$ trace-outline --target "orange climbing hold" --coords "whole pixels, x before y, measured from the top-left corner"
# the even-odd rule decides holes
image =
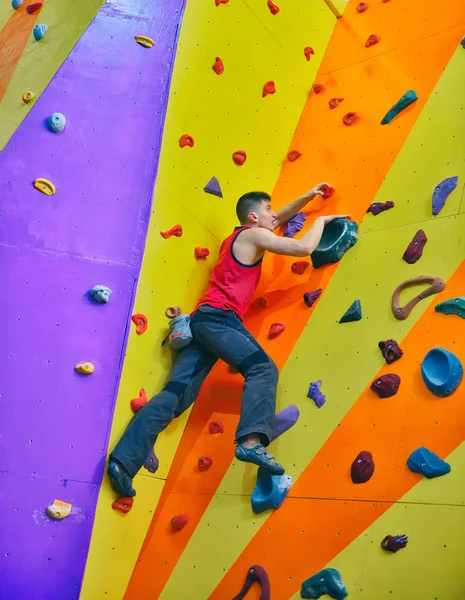
[[[221,4],[226,4],[230,1],[228,0],[215,0],[215,3],[217,7]]]
[[[267,0],[267,4],[271,13],[274,15],[278,14],[280,10],[280,8],[271,1],[273,0]]]
[[[219,75],[223,73],[224,71],[224,65],[222,60],[220,57],[216,57],[215,62],[212,67],[212,68],[217,75]]]
[[[309,265],[309,261],[297,261],[292,264],[292,265],[291,269],[293,273],[301,275],[307,269]]]
[[[138,412],[147,402],[147,396],[145,391],[142,387],[139,391],[139,396],[135,398],[131,399],[130,404],[131,408],[134,413]]]
[[[293,162],[300,158],[302,155],[299,151],[295,150],[291,151],[287,154],[288,161]]]
[[[139,335],[143,334],[147,329],[148,325],[148,320],[146,316],[140,313],[137,313],[132,316],[132,320],[133,322],[136,326],[136,333]]]
[[[193,147],[194,145],[194,139],[188,134],[183,134],[180,139],[179,141],[179,145],[182,149],[186,146]]]
[[[224,432],[224,426],[222,422],[220,421],[213,421],[209,423],[209,433],[212,434],[218,434],[216,433],[223,434]]]
[[[182,227],[181,225],[177,224],[168,230],[160,232],[161,236],[165,239],[167,239],[172,236],[181,237],[183,232]]]
[[[182,530],[184,528],[188,521],[188,516],[187,514],[184,514],[173,517],[171,521],[171,525],[173,530],[178,531]]]
[[[133,497],[120,497],[112,503],[112,509],[114,510],[118,510],[124,513],[128,513],[132,508],[133,507],[134,499]]]
[[[274,81],[271,80],[266,82],[263,89],[262,96],[263,97],[267,96],[268,94],[272,94],[276,93],[275,85]]]
[[[376,44],[380,41],[380,37],[376,34],[371,34],[368,38],[365,44],[365,47],[370,47]]]
[[[313,91],[317,94],[319,94],[325,90],[325,86],[324,85],[319,83],[315,83],[312,87]]]
[[[213,464],[213,460],[209,457],[205,456],[201,456],[198,460],[198,462],[199,470],[203,472],[203,471],[207,471],[211,466]]]
[[[245,162],[247,158],[245,151],[240,150],[233,153],[232,157],[234,161],[237,165],[242,166]]]
[[[275,323],[271,325],[271,326],[268,333],[268,339],[274,339],[280,335],[285,329],[286,325],[282,323]]]
[[[307,61],[310,61],[311,57],[311,55],[314,55],[315,53],[312,47],[305,47],[304,50],[304,54],[306,58]]]
[[[348,126],[352,126],[356,124],[358,122],[359,118],[358,114],[355,112],[349,112],[344,115],[343,120],[344,125]]]
[[[206,258],[210,253],[209,249],[205,247],[195,247],[195,254],[196,258],[201,259]]]
[[[329,100],[329,107],[332,109],[336,108],[344,99],[345,98],[333,98]]]

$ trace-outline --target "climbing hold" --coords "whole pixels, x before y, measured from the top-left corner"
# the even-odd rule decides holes
[[[270,326],[270,328],[268,334],[268,339],[274,339],[280,335],[285,329],[286,325],[282,323],[275,323]]]
[[[356,299],[351,305],[340,319],[339,323],[344,323],[358,321],[362,319],[362,311],[360,299]]]
[[[184,528],[188,521],[188,515],[186,514],[182,514],[172,518],[171,523],[172,529],[176,531],[180,531]]]
[[[27,91],[23,93],[22,97],[22,101],[26,104],[28,104],[34,97],[35,96],[33,92],[29,91]]]
[[[174,349],[180,349],[188,345],[192,341],[193,337],[190,325],[190,314],[182,314],[172,319],[169,324],[170,329],[169,340],[170,346]]]
[[[316,301],[321,296],[322,292],[322,288],[319,288],[313,291],[304,293],[303,296],[304,303],[309,307],[312,307],[313,305]]]
[[[187,146],[189,147],[193,147],[194,145],[194,141],[193,137],[188,134],[184,134],[180,137],[179,141],[179,145],[182,149],[183,148]]]
[[[182,314],[182,310],[180,306],[176,305],[177,306],[170,306],[166,308],[164,313],[167,318],[172,319]]]
[[[309,261],[297,261],[292,264],[291,269],[293,273],[302,275],[309,265]]]
[[[179,237],[181,237],[183,232],[182,227],[181,225],[177,224],[170,229],[165,231],[160,232],[161,236],[165,239],[167,239],[174,235],[174,236]]]
[[[96,301],[100,303],[108,303],[111,296],[112,292],[110,288],[104,285],[95,285],[89,292],[91,297]]]
[[[391,364],[397,360],[400,359],[403,354],[403,352],[395,340],[391,339],[387,339],[389,340],[379,342],[378,345],[385,360],[387,364]]]
[[[144,47],[149,48],[154,47],[155,43],[153,39],[147,36],[140,35],[136,35],[135,37],[135,41],[140,45]]]
[[[124,513],[128,513],[132,508],[133,507],[134,499],[133,497],[120,497],[112,503],[112,509],[114,510],[118,510]]]
[[[263,308],[267,308],[268,306],[268,301],[266,297],[259,297],[253,301],[251,305],[253,309]]]
[[[413,264],[417,262],[422,255],[423,249],[427,241],[426,235],[424,231],[420,229],[415,235],[405,251],[403,256],[403,260],[409,264]]]
[[[322,184],[319,189],[322,193],[323,191],[323,199],[327,199],[331,197],[334,194],[335,190],[331,185],[327,184]]]
[[[393,293],[391,307],[394,317],[399,320],[403,320],[407,318],[415,306],[422,300],[432,295],[444,291],[446,284],[440,277],[422,276],[413,278],[408,279],[397,286]],[[424,283],[431,283],[430,287],[424,290],[403,306],[400,306],[400,295],[403,290],[409,287],[422,284]]]
[[[270,80],[265,83],[263,89],[262,93],[262,97],[264,97],[268,95],[268,94],[272,94],[276,93],[275,85],[274,81]]]
[[[343,98],[333,98],[329,100],[329,105],[330,109],[334,109],[345,99]]]
[[[366,483],[370,480],[374,472],[375,466],[373,460],[372,454],[368,451],[361,451],[353,462],[351,466],[351,479],[354,484]]]
[[[89,362],[84,362],[86,363],[80,363],[75,366],[75,370],[79,373],[83,374],[88,375],[92,374],[94,372],[95,368],[93,364]]]
[[[195,247],[195,254],[196,258],[201,259],[203,259],[207,257],[210,253],[209,249],[205,247]]]
[[[395,206],[394,202],[390,201],[386,201],[388,202],[375,202],[370,205],[366,211],[366,213],[372,212],[373,216],[376,216],[382,212],[391,209]]]
[[[145,469],[152,473],[154,473],[158,470],[159,466],[159,461],[158,457],[154,454],[154,449],[152,448],[143,465]]]
[[[130,406],[131,408],[134,413],[138,412],[147,402],[147,396],[144,388],[139,389],[139,396],[130,400]]]
[[[395,374],[387,374],[377,378],[372,382],[371,386],[371,390],[377,394],[381,398],[388,398],[394,396],[398,391],[400,384],[401,380],[399,376]]]
[[[313,400],[317,408],[321,408],[325,404],[326,400],[325,396],[321,390],[321,386],[322,380],[317,380],[319,381],[311,382],[308,392],[307,397]]]
[[[441,182],[436,186],[433,194],[432,203],[432,213],[435,217],[442,210],[449,195],[454,191],[457,186],[458,180],[458,176],[454,176],[446,179]]]
[[[133,322],[136,326],[136,333],[139,335],[143,334],[147,329],[148,325],[148,320],[146,316],[140,313],[137,313],[132,316],[132,320]]]
[[[436,305],[435,307],[435,311],[443,314],[448,315],[452,314],[460,316],[461,318],[465,318],[465,296],[459,296],[461,297],[452,298]]]
[[[220,57],[216,57],[215,62],[212,66],[212,68],[217,75],[221,75],[224,71],[224,64],[221,58]]]
[[[44,24],[37,24],[33,29],[33,35],[36,41],[38,41],[42,39],[47,31],[48,27],[48,25]]]
[[[279,14],[280,8],[272,2],[272,0],[267,0],[267,4],[270,11],[273,15]]]
[[[213,463],[213,460],[209,457],[205,456],[201,456],[198,460],[198,465],[199,469],[201,472],[206,471],[210,468]]]
[[[209,433],[212,434],[223,434],[224,432],[224,426],[222,422],[217,420],[209,423]]]
[[[56,133],[60,132],[64,130],[66,125],[66,119],[64,115],[59,112],[54,113],[48,118],[47,123],[48,129],[52,132]]]
[[[292,484],[292,480],[290,476],[286,475],[273,475],[263,468],[259,467],[257,475],[257,479],[255,487],[252,493],[251,500],[252,509],[255,514],[259,514],[269,509],[278,509],[282,504],[289,491]]]
[[[359,118],[358,114],[355,112],[349,112],[344,115],[343,120],[344,125],[348,126],[352,126],[356,124],[358,122]]]
[[[245,162],[247,158],[245,151],[240,150],[233,153],[232,157],[234,161],[237,165],[242,166]]]
[[[307,219],[306,215],[302,213],[298,213],[298,214],[291,218],[287,223],[284,229],[283,236],[291,238],[298,232],[303,228],[303,224]]]
[[[252,565],[248,571],[244,584],[239,594],[237,594],[232,600],[243,600],[250,588],[255,582],[259,584],[261,590],[260,595],[260,600],[271,600],[271,589],[268,576],[264,568],[258,565]]]
[[[292,150],[294,151],[290,151],[287,155],[287,160],[288,158],[289,162],[293,162],[300,158],[302,155],[299,151],[295,150]]]
[[[463,368],[461,362],[458,357],[449,351],[439,347],[430,350],[423,359],[421,366],[421,373],[426,386],[435,395],[441,397],[446,397],[451,395],[457,388],[462,380],[463,374]]]
[[[55,499],[52,505],[48,506],[46,510],[48,516],[54,519],[59,520],[67,517],[71,514],[72,504],[59,500]]]
[[[433,452],[424,447],[421,447],[412,452],[407,461],[407,466],[412,472],[419,473],[429,479],[441,476],[447,474],[452,470],[449,464],[443,460]]]
[[[16,10],[23,4],[23,0],[12,0],[12,8]]]
[[[274,420],[274,430],[270,442],[275,440],[292,427],[297,421],[300,415],[300,411],[296,405],[290,405],[285,408],[276,414]]]
[[[330,568],[326,568],[316,574],[302,583],[301,588],[301,597],[309,599],[317,599],[326,594],[335,600],[342,600],[348,595],[340,574],[337,570]]]
[[[34,182],[34,187],[38,190],[47,195],[51,195],[55,194],[56,190],[54,184],[50,181],[46,179],[42,178],[37,178]]]
[[[418,100],[418,96],[414,90],[410,90],[404,94],[396,104],[391,107],[384,117],[381,122],[381,125],[388,124],[401,112],[411,104],[417,100]]]
[[[311,56],[315,54],[313,48],[311,47],[305,47],[304,50],[304,54],[306,58],[307,61],[310,61],[311,57]]]
[[[368,8],[368,6],[366,2],[359,2],[357,5],[357,10],[360,14],[361,13],[365,12]]]
[[[31,14],[37,11],[42,7],[43,3],[41,2],[37,2],[27,6],[26,10],[27,14]]]
[[[322,93],[325,89],[325,86],[322,84],[318,83],[314,83],[312,87],[313,91],[317,94],[318,94]]]
[[[205,192],[216,196],[222,198],[223,196],[218,179],[216,177],[212,177],[209,182],[205,185],[204,190]]]
[[[399,550],[405,548],[408,542],[408,537],[404,534],[394,536],[388,535],[381,541],[381,546],[384,550],[389,551],[395,553]]]
[[[215,3],[217,7],[221,4],[226,4],[230,1],[228,0],[215,0]]]
[[[357,242],[358,236],[358,226],[356,222],[344,219],[336,219],[325,226],[321,239],[317,247],[311,255],[312,262],[315,269],[325,265],[337,262],[342,259],[343,255]]]
[[[370,47],[378,43],[380,40],[379,36],[376,34],[371,34],[368,38],[365,44],[365,47]]]
[[[461,40],[460,44],[465,50],[465,37]]]

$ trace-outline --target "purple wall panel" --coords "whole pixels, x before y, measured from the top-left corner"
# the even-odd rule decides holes
[[[0,316],[0,515],[0,600],[77,599],[82,580],[103,469],[136,285],[146,236],[177,31],[185,0],[112,0],[105,4],[0,156]],[[73,503],[73,515],[58,523],[43,515],[55,498]],[[107,284],[114,292],[108,305],[93,304],[86,292],[97,283]],[[46,129],[45,120],[55,110],[65,114],[68,124],[63,134],[52,134]],[[49,178],[57,188],[55,196],[45,196],[32,187],[35,177]],[[92,376],[80,376],[73,370],[77,362],[92,361],[96,369]],[[149,35],[158,43],[150,50],[133,41],[136,34]]]

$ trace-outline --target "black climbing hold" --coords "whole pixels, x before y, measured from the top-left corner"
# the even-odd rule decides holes
[[[362,311],[360,299],[356,299],[344,314],[338,323],[345,323],[349,322],[358,321],[362,319]]]

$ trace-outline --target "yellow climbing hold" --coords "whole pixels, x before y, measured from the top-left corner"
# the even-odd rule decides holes
[[[93,364],[89,362],[84,362],[86,363],[80,363],[76,365],[75,370],[80,373],[88,375],[93,373],[95,368]]]
[[[55,194],[56,189],[52,182],[46,179],[42,178],[37,178],[34,183],[34,187],[43,193],[47,195],[51,195]]]
[[[47,512],[48,516],[54,519],[62,519],[68,517],[71,511],[72,504],[55,499],[52,505],[47,507]]]
[[[25,104],[28,104],[34,97],[35,96],[33,92],[29,91],[23,92],[22,99]]]
[[[145,47],[150,48],[155,44],[154,40],[149,37],[140,35],[136,35],[135,38],[136,42]]]

